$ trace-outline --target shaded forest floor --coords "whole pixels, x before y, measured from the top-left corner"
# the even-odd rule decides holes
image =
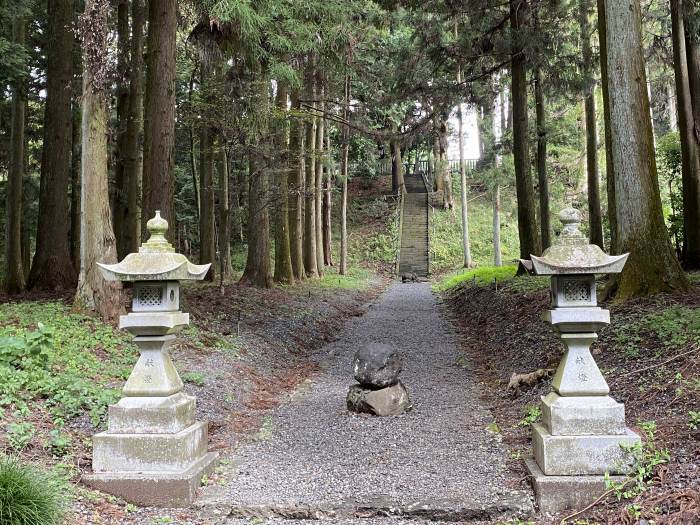
[[[638,465],[648,469],[657,460],[664,461],[666,450],[670,459],[654,468],[637,490],[618,501],[618,494],[637,487],[635,482],[620,491],[612,491],[600,504],[568,521],[577,525],[650,523],[688,525],[700,523],[700,350],[700,287],[696,285],[687,293],[658,295],[653,297],[606,305],[611,311],[612,324],[602,331],[593,353],[610,386],[612,397],[626,404],[627,425],[645,437],[645,459]],[[563,353],[561,344],[542,317],[549,306],[548,281],[541,278],[525,277],[509,279],[496,285],[491,278],[485,283],[467,281],[446,293],[445,299],[482,388],[482,398],[491,408],[495,419],[489,428],[500,434],[509,451],[509,467],[528,483],[523,458],[531,452],[530,424],[540,419],[538,400],[550,390],[550,381],[546,377],[534,385],[508,388],[512,374],[530,373],[540,369],[555,369]],[[553,517],[540,517],[535,523],[559,523],[568,513]]]

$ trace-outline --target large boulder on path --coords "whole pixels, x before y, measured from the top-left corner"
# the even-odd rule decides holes
[[[354,357],[353,362],[353,369],[354,377],[362,387],[370,389],[380,389],[395,385],[398,381],[399,375],[402,369],[402,359],[399,353],[390,346],[385,344],[375,343],[371,343],[357,352]]]
[[[351,411],[361,413],[367,413],[379,416],[393,416],[402,414],[411,408],[411,405],[407,390],[401,382],[398,382],[392,386],[381,389],[372,389],[364,388],[360,385],[355,385],[351,386],[347,396],[347,408]]]

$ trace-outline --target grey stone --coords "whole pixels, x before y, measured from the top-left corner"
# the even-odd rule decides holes
[[[566,436],[552,436],[542,424],[534,424],[533,429],[533,446],[535,458],[538,465],[545,475],[560,475],[564,476],[585,475],[602,475],[606,472],[613,474],[624,474],[629,470],[632,458],[628,452],[623,449],[621,445],[630,446],[641,441],[639,436],[630,430],[624,435]]]
[[[140,356],[123,389],[124,396],[141,397],[166,397],[180,392],[184,385],[175,367],[169,354],[169,348],[175,340],[175,335],[165,335],[163,336],[138,336],[134,338],[134,342],[139,348]]]
[[[552,379],[552,387],[554,391],[563,396],[607,396],[610,390],[608,385],[590,352],[590,346],[597,338],[597,334],[592,333],[566,333],[559,335],[568,348]]]
[[[389,345],[377,343],[372,343],[360,349],[355,355],[353,361],[353,371],[355,379],[365,388],[370,388],[379,389],[391,386],[397,383],[399,375],[402,369],[402,360],[400,355]]]
[[[588,505],[594,501],[607,490],[605,476],[552,476],[544,474],[533,458],[527,458],[525,462],[536,497],[536,501],[540,511],[544,513],[557,513],[565,510],[580,509]],[[610,476],[611,481],[621,482],[625,480],[625,476]]]
[[[410,407],[410,400],[407,391],[402,383],[399,382],[392,386],[377,390],[364,388],[360,385],[353,385],[350,389],[347,396],[347,406],[350,411],[362,413],[368,413],[380,416],[390,416],[404,414]]]
[[[112,434],[164,434],[175,434],[192,425],[195,421],[196,398],[180,392],[171,396],[165,397],[124,397],[115,405],[109,405],[108,432]]]
[[[542,423],[553,436],[564,435],[623,435],[627,433],[625,422],[625,409],[623,404],[617,402],[609,396],[599,396],[563,397],[552,392],[542,398]]]
[[[95,489],[115,495],[135,504],[145,506],[170,507],[185,507],[192,504],[203,476],[210,474],[214,469],[217,457],[216,453],[210,452],[188,467],[178,472],[105,472],[84,475],[82,479],[85,484]]]

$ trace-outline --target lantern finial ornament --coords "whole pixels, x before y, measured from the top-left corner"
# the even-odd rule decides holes
[[[120,317],[120,327],[132,334],[141,354],[122,391],[124,397],[116,404],[109,407],[108,430],[93,436],[93,474],[85,477],[86,482],[97,489],[119,496],[133,503],[154,506],[171,506],[190,505],[202,476],[212,469],[216,454],[207,452],[208,424],[195,419],[196,398],[183,393],[183,383],[168,353],[178,331],[189,324],[189,314],[180,311],[179,294],[179,280],[202,280],[211,265],[194,265],[183,255],[176,252],[165,236],[169,223],[156,211],[154,217],[146,223],[150,238],[135,253],[131,253],[118,263],[111,265],[99,264],[105,279],[133,283],[132,312]]]
[[[533,459],[526,460],[541,511],[556,512],[569,508],[578,508],[588,505],[607,489],[605,474],[624,474],[629,467],[630,455],[624,448],[640,442],[640,437],[626,427],[624,406],[608,396],[610,390],[590,351],[591,344],[597,340],[597,332],[610,322],[610,312],[597,306],[595,274],[620,273],[629,255],[608,256],[597,245],[589,244],[585,235],[580,232],[581,216],[575,208],[569,206],[559,214],[563,229],[555,243],[539,257],[531,256],[532,261],[522,261],[524,266],[535,274],[551,276],[551,309],[545,313],[545,318],[553,327],[567,348],[552,380],[552,392],[542,398],[542,422],[533,425]]]

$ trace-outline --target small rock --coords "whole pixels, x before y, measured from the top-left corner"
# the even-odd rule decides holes
[[[411,408],[410,400],[406,389],[400,381],[394,385],[380,390],[364,388],[359,385],[355,385],[351,386],[347,396],[347,406],[350,411],[361,413],[368,413],[379,416],[390,416],[402,414]]]
[[[371,343],[357,352],[353,360],[353,371],[355,379],[365,388],[374,389],[379,389],[391,386],[398,382],[398,377],[402,369],[402,360],[400,355],[391,347],[387,345],[378,343]]]

